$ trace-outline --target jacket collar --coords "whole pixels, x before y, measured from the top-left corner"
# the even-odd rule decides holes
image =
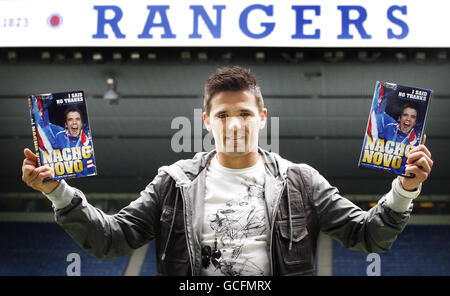
[[[216,150],[215,149],[209,152],[199,152],[191,159],[186,159],[180,160],[169,166],[164,166],[159,169],[158,172],[165,171],[175,180],[178,186],[186,185],[194,181],[209,164],[212,159],[216,154]],[[281,158],[278,154],[264,150],[265,149],[258,148],[265,164],[266,169],[277,179],[284,180],[287,169],[291,162]]]

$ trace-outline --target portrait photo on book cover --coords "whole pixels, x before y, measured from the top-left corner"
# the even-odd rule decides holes
[[[96,175],[96,169],[92,139],[88,119],[86,106],[82,92],[68,92],[42,95],[30,96],[30,110],[34,123],[36,132],[38,149],[40,155],[41,165],[48,165],[54,169],[55,177],[48,180],[56,180]]]
[[[429,101],[431,94],[430,90],[398,85],[397,84],[378,81],[376,86],[371,108],[363,147],[361,155],[360,166],[368,168],[390,171],[401,176],[405,174],[405,166],[408,154],[410,150],[421,143],[424,129]]]

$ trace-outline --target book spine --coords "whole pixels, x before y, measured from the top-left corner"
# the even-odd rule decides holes
[[[30,114],[32,130],[33,141],[35,150],[36,153],[35,153],[37,160],[38,167],[41,166],[41,162],[39,148],[37,134],[37,130],[34,115],[33,108],[33,104],[32,99],[30,96],[28,99]]]
[[[420,136],[420,140],[419,144],[425,144],[423,141],[424,139],[426,123],[428,118],[428,113],[430,108],[431,100],[433,92],[433,90],[426,90],[430,92],[429,96],[427,99],[426,104],[426,108],[424,120],[423,125],[422,132]]]

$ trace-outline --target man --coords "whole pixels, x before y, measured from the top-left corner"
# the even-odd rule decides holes
[[[399,115],[397,120],[385,112],[386,107],[389,95],[396,90],[396,85],[392,85],[388,83],[379,82],[376,89],[375,96],[377,99],[373,101],[372,111],[367,130],[367,135],[375,139],[382,139],[396,143],[401,143],[407,145],[418,146],[420,139],[420,135],[415,128],[418,116],[418,107],[411,103],[407,102],[403,104],[400,115]],[[390,168],[395,173],[401,175],[408,175],[405,171],[405,167],[407,160],[405,157],[402,161],[400,168]]]
[[[369,122],[367,133],[374,138],[380,138],[396,142],[401,142],[406,144],[417,145],[421,136],[414,130],[418,116],[418,109],[416,105],[407,102],[402,106],[402,110],[397,120],[385,112],[389,94],[394,91],[389,84],[385,85],[382,81],[377,86],[375,96],[379,99],[373,101],[372,113]]]
[[[416,124],[418,113],[417,107],[411,104],[407,103],[403,106],[401,114],[398,121],[400,131],[405,135],[412,133]]]
[[[38,100],[33,100],[33,110],[38,132],[38,142],[40,149],[49,152],[58,149],[78,147],[85,147],[86,155],[90,155],[90,157],[82,159],[83,163],[83,171],[73,173],[77,176],[87,176],[95,173],[95,160],[90,135],[83,130],[83,125],[81,111],[75,106],[70,106],[64,111],[65,121],[65,127],[59,126],[50,122],[47,108]]]
[[[211,152],[197,153],[193,159],[181,160],[170,166],[160,168],[157,176],[141,193],[140,197],[115,215],[106,215],[89,204],[81,191],[69,186],[65,181],[42,183],[43,178],[52,174],[50,168],[36,167],[33,154],[26,148],[23,169],[23,180],[29,186],[44,193],[53,203],[57,222],[87,251],[100,258],[111,258],[127,254],[151,240],[156,239],[157,273],[165,275],[313,275],[315,250],[319,231],[324,231],[348,248],[372,252],[387,251],[405,226],[412,208],[411,202],[420,192],[421,183],[427,179],[433,165],[430,152],[423,144],[410,152],[408,170],[416,174],[415,178],[399,178],[394,180],[392,188],[375,207],[365,212],[343,197],[316,170],[305,164],[294,164],[276,154],[259,149],[257,144],[258,134],[266,122],[267,114],[259,87],[250,71],[239,67],[221,68],[209,78],[205,85],[204,112],[203,116],[206,127],[214,136],[217,149]]]
[[[71,148],[76,147],[84,147],[86,154],[91,156],[87,158],[82,157],[83,165],[83,171],[79,172],[75,172],[76,176],[87,176],[92,175],[96,173],[95,159],[91,139],[88,133],[83,130],[83,124],[82,119],[81,112],[78,108],[74,107],[70,107],[65,110],[65,129],[60,131],[56,135],[56,143],[57,147]]]
[[[86,142],[88,139],[85,132],[82,129],[83,124],[82,121],[81,113],[79,109],[75,107],[70,107],[65,110],[65,129],[60,130],[56,135],[57,143],[59,147],[65,146],[69,147],[73,146],[77,146]]]

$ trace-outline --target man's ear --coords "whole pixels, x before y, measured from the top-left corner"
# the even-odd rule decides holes
[[[267,110],[265,107],[262,112],[260,114],[261,119],[260,124],[260,130],[261,130],[265,127],[267,120]]]
[[[208,132],[211,132],[211,128],[210,119],[209,115],[205,112],[203,112],[203,120],[205,125]]]

